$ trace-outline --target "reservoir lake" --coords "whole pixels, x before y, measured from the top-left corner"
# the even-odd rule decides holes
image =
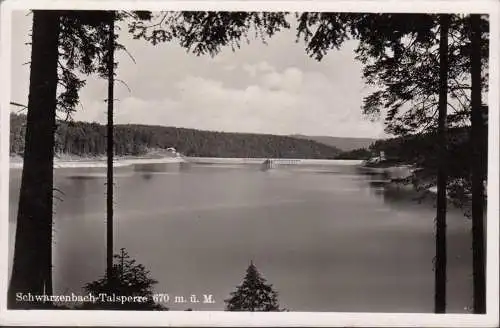
[[[251,261],[277,291],[280,305],[291,311],[366,312],[432,312],[434,288],[433,258],[435,253],[434,225],[435,211],[432,201],[417,202],[414,193],[406,189],[376,182],[381,178],[360,173],[354,165],[333,161],[327,164],[281,166],[265,171],[255,164],[146,164],[117,167],[115,171],[115,254],[124,246],[132,258],[145,265],[157,281],[154,292],[167,293],[171,296],[213,295],[214,304],[165,303],[171,310],[224,310],[224,302],[241,282]],[[55,200],[53,263],[54,290],[56,294],[83,293],[82,285],[102,277],[105,269],[106,180],[104,168],[55,168],[55,187],[63,192],[62,201]],[[466,312],[472,298],[471,222],[457,209],[449,208],[448,216],[448,312]],[[9,255],[11,263],[21,175],[21,169],[10,169],[9,221],[10,225]]]

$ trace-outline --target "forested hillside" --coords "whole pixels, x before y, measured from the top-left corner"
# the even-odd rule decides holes
[[[172,127],[137,125],[115,125],[115,155],[143,155],[152,149],[165,149],[169,147],[174,147],[181,153],[187,156],[214,157],[256,157],[330,159],[335,158],[342,152],[338,149],[310,140],[300,140],[292,137],[263,134],[235,133],[216,132]],[[59,121],[56,133],[56,152],[81,156],[95,156],[104,155],[106,151],[106,126],[95,123]],[[22,155],[24,146],[25,126],[26,116],[22,115],[11,114],[10,141],[10,153]]]
[[[436,133],[426,133],[428,134],[412,135],[377,141],[370,146],[370,151],[374,154],[378,154],[383,151],[387,160],[385,165],[404,164],[410,164],[425,170],[429,176],[435,176],[438,166],[439,140]],[[470,139],[470,127],[460,127],[458,128],[449,128],[447,135],[448,142],[447,151],[447,166],[449,179],[460,179],[466,181],[470,179],[472,146]],[[487,136],[488,134],[487,125],[482,138],[484,145],[484,149],[487,149],[488,141]],[[483,154],[482,162],[485,170],[487,166],[487,150]]]
[[[354,150],[358,151],[361,149],[366,149],[374,142],[378,139],[368,138],[361,138],[343,137],[321,136],[311,136],[307,135],[293,134],[292,137],[300,139],[312,140],[326,145],[335,147],[347,153]]]

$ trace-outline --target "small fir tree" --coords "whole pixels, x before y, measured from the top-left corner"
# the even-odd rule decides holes
[[[150,277],[150,272],[141,264],[136,264],[136,260],[132,259],[123,247],[118,254],[114,255],[115,262],[113,266],[113,276],[110,280],[106,275],[102,278],[85,285],[84,288],[88,293],[97,297],[101,294],[105,294],[109,296],[139,296],[147,298],[147,302],[139,302],[135,301],[122,303],[120,302],[99,301],[92,303],[87,303],[83,305],[83,309],[102,309],[125,310],[168,310],[153,301],[153,286],[158,282]]]
[[[265,279],[258,271],[252,261],[246,271],[246,275],[241,285],[238,286],[236,291],[231,293],[231,297],[225,301],[227,311],[280,311],[277,297],[278,293],[272,288],[272,284],[267,284]]]

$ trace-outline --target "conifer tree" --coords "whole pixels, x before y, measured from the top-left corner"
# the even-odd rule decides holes
[[[266,283],[266,279],[259,273],[252,261],[246,271],[246,275],[241,285],[238,286],[236,291],[231,293],[231,297],[225,301],[227,311],[249,311],[253,312],[262,311],[266,312],[275,311],[280,311],[277,296],[278,296],[277,292],[273,289],[272,284]]]
[[[16,301],[16,293],[30,293],[41,295],[52,293],[51,264],[52,214],[53,159],[54,139],[52,133],[55,129],[55,117],[57,101],[57,60],[60,32],[60,16],[56,11],[34,11],[33,24],[31,65],[26,132],[24,151],[24,159],[16,227],[15,247],[13,257],[12,274],[8,294],[8,302],[9,308],[46,307],[51,304],[33,304]]]
[[[57,109],[70,117],[78,103],[79,92],[86,82],[76,74],[87,76],[93,74],[107,78],[108,68],[107,38],[109,17],[109,13],[105,11],[79,10],[33,10],[32,49],[26,137],[23,154],[24,160],[16,230],[12,275],[8,293],[9,308],[32,308],[33,304],[16,301],[15,295],[19,292],[52,295],[52,243],[53,167]],[[163,42],[176,37],[184,48],[189,49],[195,44],[193,51],[197,54],[209,53],[214,55],[222,46],[233,45],[253,27],[260,27],[262,40],[265,34],[269,36],[282,27],[288,26],[282,15],[263,14],[255,13],[247,15],[232,13],[206,15],[189,12],[179,12],[169,16],[168,24],[171,35],[154,30],[151,42],[155,43],[159,37]],[[151,13],[144,11],[136,11],[131,13],[124,12],[114,13],[117,20],[127,17],[132,19],[130,32],[138,31],[134,38],[148,37],[142,21],[151,19]],[[211,29],[207,29],[214,19],[224,21]],[[125,50],[124,46],[116,43],[113,48]],[[189,30],[185,29],[184,20],[189,23]],[[52,304],[40,304],[45,308]]]
[[[153,286],[158,282],[150,277],[150,273],[142,264],[138,264],[128,253],[124,248],[121,247],[120,254],[114,254],[113,275],[113,281],[108,280],[108,272],[101,278],[85,285],[84,288],[88,293],[97,297],[103,293],[111,297],[113,293],[117,296],[123,297],[134,296],[141,296],[147,298],[147,302],[139,302],[135,301],[131,302],[119,303],[99,300],[98,302],[84,304],[83,309],[102,309],[125,310],[167,310],[159,304],[155,303],[153,299]],[[114,284],[111,290],[110,283]]]
[[[488,64],[488,40],[489,22],[487,16],[477,16],[470,18],[461,14],[446,15],[426,14],[387,14],[303,13],[299,18],[298,37],[303,36],[306,43],[306,52],[319,61],[332,49],[338,49],[347,39],[358,39],[359,44],[355,51],[357,59],[363,63],[363,77],[368,84],[379,88],[364,98],[362,109],[365,115],[378,115],[385,110],[386,131],[403,137],[436,136],[436,147],[418,149],[409,163],[420,168],[411,180],[417,185],[431,186],[436,183],[438,192],[437,210],[436,271],[436,312],[445,312],[446,274],[446,225],[445,220],[447,196],[462,207],[472,193],[474,293],[474,312],[484,313],[484,231],[483,222],[485,199],[483,191],[485,182],[487,133],[487,107],[481,104],[482,89],[487,92],[488,74],[486,68]],[[447,128],[463,128],[471,130],[471,139],[456,134],[456,138],[447,137]],[[457,144],[470,149],[473,160],[457,156],[451,151]],[[447,160],[453,154],[458,160]]]
[[[107,13],[103,11],[82,11],[34,10],[31,49],[29,97],[27,106],[26,135],[23,151],[23,166],[16,229],[12,274],[8,294],[8,307],[14,308],[50,307],[52,303],[34,304],[16,301],[15,295],[19,292],[52,295],[52,266],[53,184],[53,167],[57,110],[70,116],[78,102],[78,92],[85,85],[85,81],[76,74],[86,76],[96,73],[102,76],[106,73],[105,49],[104,45],[106,41]],[[136,18],[148,18],[142,14]],[[117,45],[116,49],[123,49],[122,45]]]

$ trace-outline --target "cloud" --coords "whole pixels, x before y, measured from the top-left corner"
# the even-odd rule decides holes
[[[227,65],[223,67],[224,70],[229,71],[233,71],[235,70],[237,66],[233,64],[229,65]]]
[[[269,71],[273,71],[275,68],[266,61],[262,61],[258,63],[257,66],[258,71],[263,72]]]
[[[199,124],[200,128],[215,130],[221,130],[269,133],[269,128],[279,111],[284,108],[293,106],[296,101],[294,96],[282,91],[274,92],[263,88],[259,85],[249,85],[244,88],[237,88],[223,85],[220,81],[198,77],[188,76],[177,84],[179,90],[177,102],[181,104],[184,118],[185,126],[194,127],[194,123]]]
[[[252,77],[256,77],[258,74],[267,72],[271,72],[275,70],[275,68],[266,61],[262,61],[255,64],[243,64],[242,69],[246,72]]]
[[[114,103],[114,120],[116,124],[130,124],[163,125],[175,125],[184,122],[180,121],[172,121],[172,118],[179,115],[181,107],[177,102],[169,98],[147,100],[135,97],[128,97]],[[74,116],[74,120],[92,121],[105,124],[107,120],[107,108],[104,102],[94,101],[84,105],[84,109],[76,112]]]
[[[140,40],[133,40],[124,29],[119,38],[138,62],[134,65],[124,52],[117,52],[118,77],[127,83],[131,92],[117,82],[116,86],[115,121],[120,124],[129,123],[152,124],[214,130],[285,134],[297,133],[323,135],[369,137],[382,135],[382,124],[362,119],[361,108],[364,84],[361,79],[361,64],[354,60],[353,50],[356,46],[356,42],[348,42],[339,50],[332,51],[320,62],[307,57],[303,44],[295,42],[295,34],[291,31],[285,31],[274,37],[265,45],[258,41],[243,45],[235,52],[226,49],[215,57],[190,55],[179,44],[170,43],[160,44],[154,47]],[[27,102],[29,75],[29,67],[21,65],[29,59],[29,48],[24,45],[31,23],[31,18],[23,20],[24,14],[18,19],[20,23],[13,26],[13,55],[12,100],[20,102]],[[75,120],[106,122],[106,80],[90,77],[86,86],[80,94],[83,107],[75,113]]]
[[[221,81],[200,76],[187,76],[175,84],[170,96],[153,100],[129,97],[117,103],[116,114],[116,123],[134,123],[164,125],[211,130],[262,133],[292,134],[297,133],[317,135],[363,136],[369,137],[381,131],[372,123],[363,119],[360,112],[358,101],[353,101],[347,90],[339,89],[335,83],[320,72],[304,72],[291,66],[280,72],[266,73],[259,82],[240,88],[225,84]],[[349,93],[357,93],[354,89]],[[101,118],[105,115],[101,112]]]
[[[266,87],[273,90],[285,90],[293,92],[299,91],[302,85],[303,79],[303,75],[302,71],[294,67],[290,67],[285,69],[281,74],[275,71],[265,74],[262,78],[262,84]]]

